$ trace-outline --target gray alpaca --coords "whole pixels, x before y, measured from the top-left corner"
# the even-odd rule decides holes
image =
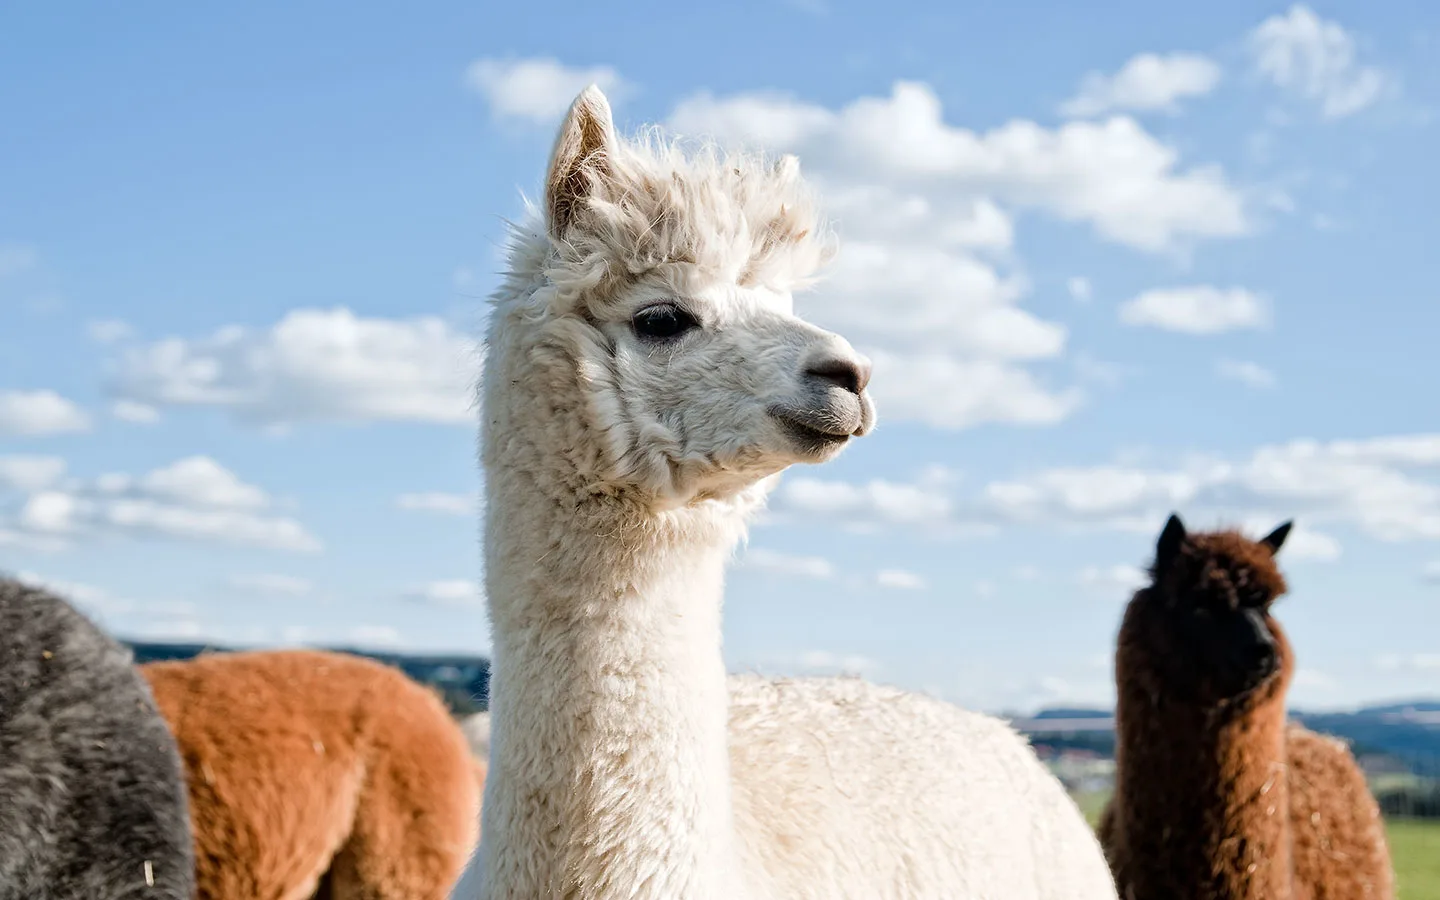
[[[191,900],[194,894],[193,855],[186,791],[177,747],[129,653],[57,595],[0,576],[0,900]]]

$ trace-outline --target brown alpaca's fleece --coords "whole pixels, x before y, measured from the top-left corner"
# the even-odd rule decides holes
[[[1296,878],[1295,900],[1345,900],[1364,897],[1388,900],[1394,896],[1393,872],[1380,811],[1360,769],[1344,743],[1294,725],[1287,731],[1287,748],[1290,815]]]
[[[1117,644],[1116,789],[1098,829],[1122,900],[1393,900],[1393,874],[1379,809],[1353,757],[1343,743],[1286,723],[1285,695],[1294,670],[1294,655],[1282,628],[1267,612],[1263,618],[1277,646],[1280,669],[1249,694],[1214,707],[1189,702],[1155,670],[1155,654],[1166,652],[1163,638],[1141,609],[1153,587],[1141,591],[1127,610]],[[1252,575],[1278,597],[1286,588],[1269,550],[1232,532],[1190,535],[1201,552],[1224,552],[1252,567]]]
[[[480,798],[485,767],[471,756],[464,734],[434,693],[391,667],[348,654],[298,650],[212,654],[184,661],[150,663],[141,667],[180,747],[188,781],[197,871],[197,900],[445,900],[478,842]]]

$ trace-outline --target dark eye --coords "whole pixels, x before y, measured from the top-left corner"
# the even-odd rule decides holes
[[[698,326],[698,320],[676,304],[667,302],[646,307],[635,314],[632,323],[636,334],[642,338],[657,340],[673,339]]]

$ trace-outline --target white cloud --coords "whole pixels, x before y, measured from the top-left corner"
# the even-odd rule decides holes
[[[406,599],[431,605],[456,608],[484,608],[484,593],[479,583],[470,579],[450,579],[433,581],[410,589],[405,594]]]
[[[102,344],[113,344],[127,339],[135,334],[133,328],[127,323],[120,320],[108,319],[89,321],[86,326],[86,333],[92,341]]]
[[[1118,564],[1106,567],[1088,566],[1081,570],[1077,576],[1077,580],[1081,585],[1108,594],[1128,595],[1150,583],[1149,575],[1141,568],[1131,565]]]
[[[1157,111],[1174,114],[1179,111],[1179,100],[1209,94],[1221,79],[1221,68],[1207,57],[1193,54],[1176,53],[1163,56],[1145,52],[1131,59],[1111,77],[1095,71],[1086,75],[1076,96],[1062,105],[1061,114],[1068,117],[1090,117],[1116,110]]]
[[[1422,569],[1421,576],[1422,580],[1427,582],[1440,584],[1440,560],[1429,563]]]
[[[1343,549],[1339,541],[1332,536],[1315,530],[1302,522],[1294,526],[1287,537],[1283,549],[1284,559],[1317,562],[1333,562],[1341,557]],[[1257,536],[1269,533],[1280,523],[1277,516],[1248,513],[1239,520],[1238,526],[1244,533]]]
[[[895,84],[889,97],[861,97],[837,112],[774,94],[747,94],[720,100],[703,93],[684,102],[671,115],[671,125],[681,132],[710,134],[726,143],[755,145],[797,153],[823,170],[848,173],[852,180],[885,181],[924,189],[931,196],[957,190],[1019,206],[1041,208],[1064,220],[1088,222],[1108,239],[1146,250],[1165,250],[1184,240],[1238,236],[1250,227],[1242,198],[1216,166],[1177,171],[1178,153],[1153,137],[1133,120],[1121,115],[1100,123],[1072,121],[1052,130],[1030,121],[1015,120],[983,134],[945,124],[939,99],[927,84],[902,81]]]
[[[875,479],[863,485],[798,476],[783,483],[775,496],[776,509],[791,510],[832,519],[845,519],[850,521],[913,524],[944,521],[951,515],[952,502],[928,485],[898,483]]]
[[[18,580],[55,593],[78,607],[82,612],[101,621],[108,627],[119,618],[137,615],[158,616],[192,616],[196,607],[187,602],[146,601],[142,603],[117,595],[109,589],[91,584],[69,580],[48,578],[32,572],[20,572],[16,574]]]
[[[86,431],[90,426],[89,417],[71,401],[50,390],[0,390],[0,436],[13,437],[34,437]]]
[[[472,421],[471,393],[480,354],[474,343],[434,316],[400,320],[359,317],[346,308],[293,310],[266,332],[231,325],[202,340],[171,338],[126,349],[119,360],[112,390],[123,400],[152,407],[210,406],[228,409],[243,422],[269,426],[322,421],[414,421],[463,424]]]
[[[66,462],[58,457],[13,455],[0,457],[0,488],[8,488],[27,493],[34,493],[52,485],[62,477],[66,470]]]
[[[1143,532],[1156,531],[1170,511],[1182,509],[1191,525],[1209,518],[1234,521],[1237,515],[1253,530],[1268,529],[1287,517],[1302,520],[1286,545],[1297,558],[1334,559],[1340,554],[1339,543],[1327,535],[1308,533],[1311,523],[1345,523],[1384,541],[1440,540],[1440,482],[1435,476],[1440,467],[1440,435],[1421,434],[1354,441],[1321,442],[1305,440],[1259,447],[1246,459],[1195,458],[1169,469],[1111,465],[1051,469],[985,486],[980,509],[1006,522],[1113,528]]]
[[[392,625],[362,624],[353,626],[346,631],[344,638],[345,642],[368,648],[376,648],[392,650],[403,648],[406,642],[402,634]]]
[[[57,535],[72,532],[77,528],[76,520],[80,504],[73,495],[59,491],[41,491],[29,497],[19,514],[19,524],[32,532]]]
[[[1253,388],[1266,389],[1275,387],[1277,382],[1274,373],[1255,362],[1226,359],[1221,359],[1216,362],[1216,371],[1219,376],[1226,379],[1239,382]]]
[[[744,567],[786,576],[823,580],[832,578],[835,574],[834,566],[826,559],[814,556],[803,556],[786,554],[759,548],[749,548],[739,560],[739,564]]]
[[[26,244],[8,243],[0,242],[0,278],[18,274],[32,268],[38,260],[38,253],[34,247]]]
[[[128,400],[120,400],[113,403],[111,407],[111,415],[116,419],[136,424],[152,424],[160,420],[160,412],[152,406]]]
[[[196,456],[179,460],[168,466],[152,471],[139,479],[138,485],[145,494],[165,500],[197,506],[253,510],[267,507],[270,498],[260,488],[244,483],[234,474],[209,457]],[[118,492],[128,486],[124,481],[102,482],[102,490]]]
[[[15,574],[18,581],[49,591],[75,604],[88,615],[107,616],[129,613],[137,609],[137,603],[116,597],[109,590],[87,583],[44,577],[35,573],[22,571]]]
[[[1066,335],[1065,327],[1039,319],[1014,305],[1026,289],[1022,279],[1002,277],[993,267],[974,258],[939,247],[907,246],[857,237],[843,243],[824,287],[824,299],[810,304],[816,316],[864,334],[874,340],[901,341],[907,346],[954,351],[970,356],[1002,360],[1032,360],[1054,357],[1063,349]],[[903,316],[893,305],[875,302],[875,297],[888,295],[907,298]]]
[[[629,86],[611,66],[570,67],[552,58],[525,59],[481,59],[471,64],[466,73],[466,84],[486,98],[497,118],[514,118],[541,124],[558,122],[579,93],[590,84],[598,84],[613,101],[627,93]]]
[[[1032,526],[1156,533],[1169,513],[1179,510],[1192,528],[1231,524],[1258,536],[1286,519],[1298,520],[1286,544],[1286,559],[1331,562],[1342,554],[1340,542],[1318,528],[1336,524],[1351,526],[1381,541],[1440,540],[1440,434],[1419,434],[1328,442],[1305,440],[1261,446],[1245,457],[1187,456],[1171,465],[1142,466],[1127,462],[1042,469],[1023,476],[989,481],[971,496],[958,495],[946,481],[929,475],[912,483],[877,480],[861,484],[801,477],[783,483],[775,495],[776,510],[866,528],[887,525],[919,526],[931,534],[987,534],[1002,526]]]
[[[1082,405],[1084,394],[1078,387],[1050,390],[1029,370],[990,360],[960,359],[944,354],[905,355],[862,347],[870,356],[880,377],[873,379],[871,390],[887,418],[922,422],[935,428],[960,429],[987,423],[1050,425],[1061,421]]]
[[[847,235],[852,234],[883,242],[887,238],[902,237],[910,242],[951,249],[960,248],[984,251],[1006,251],[1014,245],[1014,225],[1011,216],[991,198],[973,195],[951,197],[913,190],[913,186],[862,180],[821,166],[816,177],[826,185],[824,200],[826,214],[839,223]]]
[[[1173,509],[1192,501],[1202,486],[1217,477],[1213,467],[1200,467],[1190,471],[1166,472],[1145,471],[1122,466],[1097,466],[1088,468],[1066,467],[1044,470],[1022,479],[990,482],[984,489],[981,502],[988,510],[1013,523],[1041,523],[1059,521],[1104,521],[1148,531],[1148,522],[1131,519],[1154,509]]]
[[[1380,68],[1358,64],[1354,38],[1337,22],[1322,19],[1306,5],[1296,3],[1284,14],[1271,15],[1250,33],[1248,42],[1257,73],[1280,88],[1318,104],[1323,118],[1337,119],[1359,112],[1379,100],[1392,81]]]
[[[876,573],[875,580],[878,586],[895,589],[906,590],[922,590],[928,585],[924,578],[917,574],[906,570],[894,569],[885,569]]]
[[[474,516],[479,510],[479,499],[475,496],[464,494],[440,492],[403,493],[396,500],[397,508],[410,511],[421,511],[460,516]]]
[[[208,457],[189,457],[137,477],[116,473],[88,480],[70,479],[54,483],[41,479],[32,480],[17,506],[8,511],[0,505],[0,529],[16,536],[63,546],[83,540],[111,537],[162,537],[207,541],[303,552],[319,551],[321,543],[294,519],[273,513],[273,500],[262,490],[239,480],[234,474]]]
[[[1295,672],[1292,684],[1297,688],[1325,691],[1332,689],[1337,685],[1334,678],[1318,670],[1300,667]]]
[[[1212,286],[1199,285],[1145,291],[1119,308],[1119,320],[1127,325],[1149,327],[1197,335],[1212,335],[1239,329],[1255,329],[1267,326],[1271,321],[1270,305],[1267,299],[1242,288],[1223,289]]]
[[[1073,299],[1082,303],[1088,303],[1093,296],[1091,283],[1086,277],[1076,276],[1067,280],[1067,289]]]
[[[231,586],[242,591],[258,594],[291,597],[300,597],[312,593],[313,585],[309,580],[294,576],[268,573],[234,575],[230,580]]]
[[[1330,562],[1338,559],[1342,553],[1342,547],[1338,540],[1326,534],[1301,527],[1293,530],[1285,542],[1284,551],[1287,559],[1310,560],[1320,562]],[[1263,534],[1268,532],[1252,529],[1251,534]]]
[[[215,635],[212,630],[208,635],[206,629],[198,619],[182,616],[149,621],[136,627],[126,628],[125,633],[129,639],[165,643],[177,642],[190,643],[211,643]],[[227,641],[213,641],[217,643],[230,643]]]
[[[1377,658],[1375,662],[1377,668],[1388,671],[1432,672],[1440,671],[1440,653],[1417,653],[1415,654],[1384,654]]]

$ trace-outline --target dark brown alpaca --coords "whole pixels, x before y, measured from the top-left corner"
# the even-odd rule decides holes
[[[395,668],[349,654],[297,650],[212,654],[184,661],[151,663],[140,667],[178,743],[187,777],[195,847],[197,900],[446,900],[477,842],[484,765],[471,756],[465,735],[435,694]]]
[[[1171,517],[1158,541],[1151,585],[1137,592],[1127,608],[1117,641],[1117,772],[1115,793],[1101,820],[1099,833],[1123,900],[1392,900],[1393,876],[1379,810],[1356,763],[1343,744],[1286,723],[1285,695],[1295,667],[1292,650],[1270,607],[1288,589],[1274,559],[1289,532],[1289,521],[1257,543],[1234,531],[1188,534],[1177,515]]]

